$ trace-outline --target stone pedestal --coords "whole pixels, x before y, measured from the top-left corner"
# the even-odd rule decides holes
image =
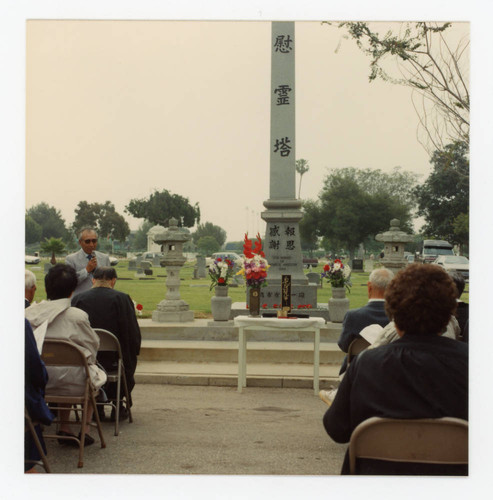
[[[345,315],[349,308],[349,299],[346,298],[346,291],[344,287],[340,288],[336,288],[332,287],[332,298],[329,299],[328,303],[328,307],[329,311],[330,321],[336,323],[342,323]]]
[[[215,295],[211,299],[211,311],[214,321],[222,322],[227,321],[230,319],[231,308],[232,300],[228,295],[228,286],[215,286]]]

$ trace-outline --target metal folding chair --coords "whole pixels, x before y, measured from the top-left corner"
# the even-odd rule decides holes
[[[361,337],[359,337],[352,341],[348,349],[347,360],[348,367],[350,363],[354,357],[367,348],[370,344],[367,340]]]
[[[35,428],[36,422],[33,422],[28,413],[27,409],[25,407],[25,430],[29,432],[32,438],[38,452],[41,458],[40,460],[34,460],[26,459],[24,463],[35,465],[39,465],[43,467],[47,473],[51,473],[51,469],[47,458],[37,434]]]
[[[45,399],[50,409],[55,410],[73,410],[73,405],[80,405],[82,410],[82,417],[80,421],[64,421],[58,416],[53,422],[57,424],[67,423],[80,425],[80,438],[66,436],[62,436],[55,434],[44,434],[44,437],[50,439],[60,439],[75,440],[79,446],[79,453],[78,468],[83,467],[83,459],[85,439],[85,432],[86,425],[96,426],[100,439],[102,449],[106,447],[99,417],[96,410],[96,397],[98,390],[93,387],[90,376],[89,368],[86,357],[76,344],[66,340],[45,338],[43,345],[42,354],[42,359],[47,367],[63,366],[68,367],[83,367],[85,374],[85,380],[83,393],[76,396],[65,396],[46,390]],[[87,415],[89,402],[92,404],[96,423],[88,422]]]
[[[107,372],[107,382],[114,382],[117,384],[116,395],[116,402],[109,401],[105,402],[97,402],[97,405],[102,406],[108,405],[115,409],[115,428],[114,435],[118,437],[119,430],[120,403],[124,403],[128,414],[129,423],[133,422],[130,405],[130,399],[123,361],[120,343],[115,335],[107,330],[96,328],[94,330],[98,335],[100,339],[100,344],[98,352],[115,352],[118,356],[117,370]],[[120,398],[122,380],[123,382],[123,399]]]
[[[468,465],[468,422],[457,418],[447,417],[432,419],[396,419],[372,417],[359,424],[352,433],[349,446],[349,461],[351,474],[356,474],[356,458],[373,459],[385,461],[430,464]]]

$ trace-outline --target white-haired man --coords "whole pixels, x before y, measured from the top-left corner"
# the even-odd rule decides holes
[[[98,243],[98,236],[95,230],[91,228],[84,228],[80,231],[78,240],[81,247],[79,251],[69,255],[65,258],[65,263],[74,269],[77,274],[78,284],[73,294],[74,296],[86,290],[92,289],[92,279],[94,270],[98,267],[110,266],[109,256],[96,250]]]
[[[25,269],[25,308],[29,307],[34,298],[36,290],[36,277],[34,273],[28,269]]]
[[[392,280],[394,276],[392,271],[382,267],[372,271],[367,282],[368,302],[365,306],[347,312],[343,320],[342,327],[342,331],[338,343],[341,350],[347,353],[350,345],[356,338],[360,337],[361,330],[370,325],[376,324],[385,327],[389,322],[385,309],[385,303],[384,296],[386,287]],[[321,390],[319,396],[324,402],[330,405],[335,396],[336,390],[329,391]],[[347,356],[345,356],[340,371],[339,375],[343,375],[347,367]]]

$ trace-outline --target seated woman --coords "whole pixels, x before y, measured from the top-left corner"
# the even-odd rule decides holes
[[[83,311],[71,306],[70,298],[77,285],[77,276],[74,269],[64,264],[58,264],[51,268],[45,277],[45,287],[48,300],[33,305],[26,309],[25,314],[34,330],[47,321],[46,338],[68,340],[77,345],[84,353],[88,362],[91,380],[95,388],[99,389],[106,381],[106,373],[96,365],[96,357],[99,344],[99,338],[90,325],[87,314]],[[79,395],[84,391],[85,375],[82,367],[52,367],[47,367],[49,379],[46,388],[46,393],[55,390],[60,395]],[[70,426],[65,423],[60,426],[59,435],[73,435]],[[85,445],[91,445],[95,440],[88,434],[90,426],[86,427]],[[69,410],[60,411],[60,417],[64,420],[68,420]],[[69,440],[59,440],[62,444],[77,445],[75,441]],[[88,412],[88,422],[91,421],[93,409],[90,405]]]
[[[468,348],[466,344],[440,335],[449,321],[456,308],[456,288],[448,273],[437,265],[411,264],[398,273],[386,289],[385,298],[387,316],[394,321],[399,339],[387,345],[365,350],[354,359],[340,385],[333,403],[324,416],[323,423],[328,434],[335,442],[348,443],[352,433],[358,424],[371,417],[382,417],[404,419],[452,417],[468,420]],[[357,474],[405,474],[460,475],[467,474],[467,467],[432,464],[414,464],[362,459],[357,462]],[[347,453],[342,470],[343,475],[349,472]]]

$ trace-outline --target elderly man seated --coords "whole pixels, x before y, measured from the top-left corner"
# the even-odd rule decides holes
[[[348,442],[356,425],[373,416],[404,419],[452,417],[468,420],[468,348],[466,344],[441,335],[456,308],[456,287],[448,274],[438,266],[418,264],[412,264],[401,270],[388,286],[385,294],[387,314],[394,322],[400,338],[392,343],[364,351],[352,361],[339,387],[335,399],[323,418],[324,427],[331,438],[340,443]],[[447,474],[452,475],[467,474],[467,468],[460,466],[449,466],[384,462],[376,460],[360,460],[357,465],[359,474]],[[341,473],[348,473],[348,459],[347,454]]]
[[[129,295],[114,289],[117,278],[116,270],[111,267],[98,267],[93,274],[93,288],[74,296],[72,300],[72,305],[83,310],[88,314],[92,328],[101,328],[109,331],[117,337],[120,343],[128,389],[130,393],[135,385],[134,375],[141,343],[141,332],[136,317],[134,304]],[[103,353],[98,353],[98,359],[106,370],[115,370],[113,364],[117,362],[112,353]],[[107,383],[104,389],[109,399],[116,400],[116,383]],[[120,407],[120,419],[124,419],[128,416],[125,406]],[[104,419],[104,410],[103,406],[98,406],[100,417]],[[113,408],[111,418],[115,419],[115,412]]]
[[[77,275],[74,269],[64,264],[58,264],[51,268],[45,277],[45,287],[48,300],[32,305],[26,309],[25,315],[35,330],[46,322],[46,338],[59,339],[71,341],[81,349],[86,356],[93,385],[98,390],[106,381],[106,372],[96,365],[96,356],[99,345],[99,338],[91,327],[87,314],[83,311],[71,306],[70,298],[77,285]],[[79,395],[83,393],[85,380],[82,368],[78,367],[48,366],[47,370],[49,379],[46,388],[46,392],[55,392],[61,395]],[[74,436],[68,423],[62,423],[58,435]],[[85,446],[95,443],[94,439],[88,434],[90,427],[86,426]],[[67,421],[70,413],[68,409],[59,412],[62,420]],[[75,440],[61,439],[59,443],[78,446]],[[88,421],[91,420],[93,409],[91,406],[88,412]]]

